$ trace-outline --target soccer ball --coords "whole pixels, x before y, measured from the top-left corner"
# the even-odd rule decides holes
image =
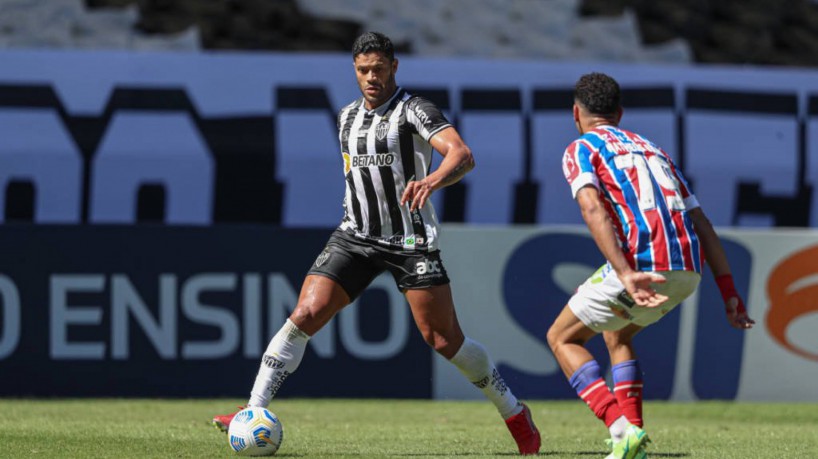
[[[280,446],[283,438],[283,428],[276,415],[262,407],[247,407],[235,415],[229,425],[228,437],[231,448],[240,456],[270,456],[276,453]]]

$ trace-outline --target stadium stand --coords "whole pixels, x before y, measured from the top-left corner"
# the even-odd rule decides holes
[[[0,47],[4,48],[99,49],[121,49],[144,50],[155,49],[192,51],[200,49],[200,40],[197,28],[191,26],[158,36],[140,30],[134,26],[139,22],[140,12],[136,5],[123,2],[117,7],[96,8],[90,9],[80,0],[54,0],[46,2],[34,2],[23,0],[2,0],[0,4]]]
[[[794,0],[775,2],[760,0],[693,1],[664,0],[583,0],[580,13],[589,16],[618,17],[628,10],[633,10],[638,18],[640,33],[646,45],[682,38],[692,50],[695,62],[801,66],[818,66],[818,3],[814,0]]]
[[[388,30],[402,52],[426,56],[466,56],[500,58],[534,58],[644,62],[697,62],[813,66],[818,64],[818,3],[814,0],[765,1],[599,0],[421,0],[412,2],[365,0],[322,1],[318,0],[57,0],[36,3],[24,0],[0,0],[0,48],[87,48],[192,50],[205,49],[280,50],[289,51],[346,51],[361,30]]]

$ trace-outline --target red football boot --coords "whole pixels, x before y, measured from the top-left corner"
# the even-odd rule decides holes
[[[518,446],[519,451],[521,455],[531,455],[538,454],[541,444],[541,437],[539,432],[532,419],[530,409],[523,403],[523,410],[519,413],[505,420],[507,426]]]
[[[239,410],[233,413],[224,415],[217,415],[213,417],[212,423],[214,426],[223,432],[227,433],[231,422],[235,415],[245,407],[239,406]]]

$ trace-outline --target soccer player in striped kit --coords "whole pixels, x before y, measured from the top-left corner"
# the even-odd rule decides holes
[[[395,78],[398,66],[391,41],[383,34],[370,32],[358,37],[353,46],[353,64],[362,96],[342,109],[338,118],[339,139],[346,184],[343,219],[310,269],[304,282],[296,308],[265,351],[248,405],[266,407],[288,375],[298,367],[309,339],[337,313],[357,297],[375,277],[385,271],[390,272],[407,299],[416,323],[427,343],[455,366],[494,404],[513,437],[521,454],[537,454],[542,441],[527,406],[517,400],[481,344],[463,335],[457,319],[448,277],[438,250],[438,222],[429,197],[434,191],[457,182],[475,166],[472,154],[455,129],[434,104],[397,86]],[[214,417],[214,424],[226,431],[233,414]],[[433,148],[445,157],[438,168],[430,173]]]
[[[612,78],[599,72],[581,76],[575,86],[573,116],[581,137],[569,145],[563,156],[563,171],[588,227],[607,263],[579,287],[548,331],[547,338],[552,351],[573,388],[610,430],[612,451],[608,458],[646,458],[645,446],[650,441],[642,428],[642,373],[631,340],[641,329],[657,321],[691,294],[699,284],[703,262],[707,259],[722,294],[729,324],[738,329],[749,329],[754,324],[735,289],[729,265],[718,237],[683,177],[668,155],[652,142],[637,134],[617,127],[622,116],[619,84]],[[602,376],[600,366],[583,346],[597,333],[603,333],[611,358],[614,393],[610,391]]]

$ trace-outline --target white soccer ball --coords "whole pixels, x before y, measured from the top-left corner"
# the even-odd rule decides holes
[[[230,423],[228,431],[228,437],[231,448],[240,456],[270,456],[276,453],[280,446],[283,439],[283,428],[275,414],[262,407],[247,407],[235,415]]]

